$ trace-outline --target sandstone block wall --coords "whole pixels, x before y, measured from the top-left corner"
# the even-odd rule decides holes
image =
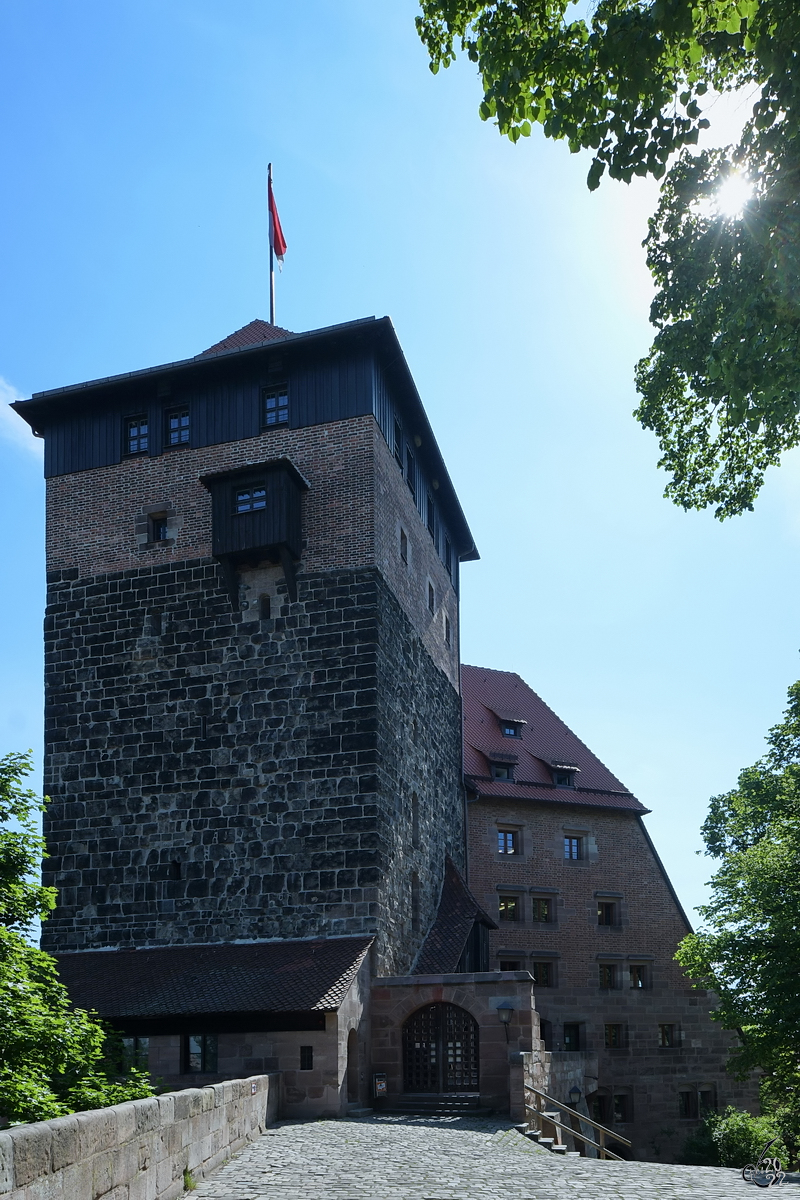
[[[458,695],[430,656],[377,569],[301,576],[299,603],[274,605],[275,616],[262,622],[250,609],[232,613],[214,563],[206,559],[81,580],[68,571],[51,575],[47,628],[46,791],[47,880],[59,889],[59,905],[43,931],[43,946],[52,951],[380,931],[378,958],[383,970],[407,970],[435,910],[446,851],[463,862],[462,813],[459,783]],[[412,928],[411,871],[421,876],[419,929]],[[412,794],[417,793],[418,835],[413,839]]]
[[[184,1193],[184,1169],[196,1179],[205,1177],[249,1141],[256,1139],[278,1115],[279,1075],[263,1075],[187,1090],[30,1125],[17,1126],[0,1133],[0,1196],[5,1200],[143,1200],[173,1200]]]
[[[511,1112],[515,1120],[522,1120],[519,1104],[522,1076],[521,1053],[541,1050],[538,1015],[534,1005],[532,981],[527,972],[495,972],[376,978],[372,983],[372,1071],[387,1073],[388,1103],[403,1092],[402,1030],[405,1023],[414,1012],[429,1004],[441,1002],[455,1005],[469,1012],[478,1024],[479,1046],[479,1085],[481,1105],[500,1112]],[[508,1027],[499,1020],[497,1009],[500,1004],[509,1004],[513,1010]]]

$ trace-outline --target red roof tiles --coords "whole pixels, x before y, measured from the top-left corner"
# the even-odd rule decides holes
[[[291,335],[289,331],[273,325],[260,319],[255,319],[243,327],[196,356],[198,358],[228,350],[237,349],[258,344],[267,341],[280,340]]]
[[[105,1018],[148,1018],[209,1013],[332,1011],[340,1006],[373,940],[367,936],[304,941],[196,946],[175,946],[167,948],[74,953],[57,956],[60,976],[75,1006],[98,1011]]]
[[[619,808],[644,813],[648,811],[517,674],[464,665],[461,676],[464,717],[464,770],[469,787],[481,796]],[[574,788],[556,787],[548,764],[574,764],[578,769]],[[513,782],[491,778],[490,762],[509,763],[511,753],[517,756]],[[522,722],[519,739],[503,737],[499,715],[514,713],[513,721]]]

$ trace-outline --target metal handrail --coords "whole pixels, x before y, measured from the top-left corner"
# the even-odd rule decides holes
[[[547,1116],[543,1110],[525,1101],[525,1109],[535,1114],[539,1119],[538,1124],[542,1125],[542,1119],[546,1120],[558,1130],[563,1130],[586,1145],[590,1145],[599,1150],[601,1158],[609,1157],[618,1161],[624,1161],[620,1156],[605,1146],[605,1135],[609,1136],[619,1143],[631,1147],[632,1143],[628,1139],[588,1117],[585,1117],[575,1109],[526,1083],[525,1089],[563,1112],[575,1117],[578,1122],[585,1122],[598,1131],[601,1139],[597,1143],[580,1131],[567,1126],[555,1119],[555,1114]]]

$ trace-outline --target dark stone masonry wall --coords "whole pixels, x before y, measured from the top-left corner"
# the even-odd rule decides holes
[[[44,820],[49,853],[44,881],[59,888],[59,906],[43,929],[43,947],[62,952],[70,950],[379,932],[376,970],[387,975],[408,970],[436,905],[445,850],[463,862],[459,761],[459,700],[376,569],[339,570],[299,576],[299,603],[289,604],[282,580],[272,579],[271,619],[261,620],[255,603],[233,612],[215,561],[199,557],[79,579],[77,569],[51,572],[46,623],[46,790],[52,799]],[[412,879],[419,875],[418,911],[412,912]],[[417,793],[418,836],[414,839],[412,798]]]

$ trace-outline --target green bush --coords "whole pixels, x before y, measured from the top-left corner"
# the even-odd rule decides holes
[[[769,1156],[780,1158],[785,1168],[788,1164],[789,1155],[781,1135],[781,1130],[774,1114],[757,1116],[728,1106],[723,1114],[713,1113],[709,1114],[687,1140],[682,1151],[680,1161],[686,1164],[742,1168],[748,1163],[755,1163],[766,1144],[774,1138],[779,1140],[770,1148]]]

